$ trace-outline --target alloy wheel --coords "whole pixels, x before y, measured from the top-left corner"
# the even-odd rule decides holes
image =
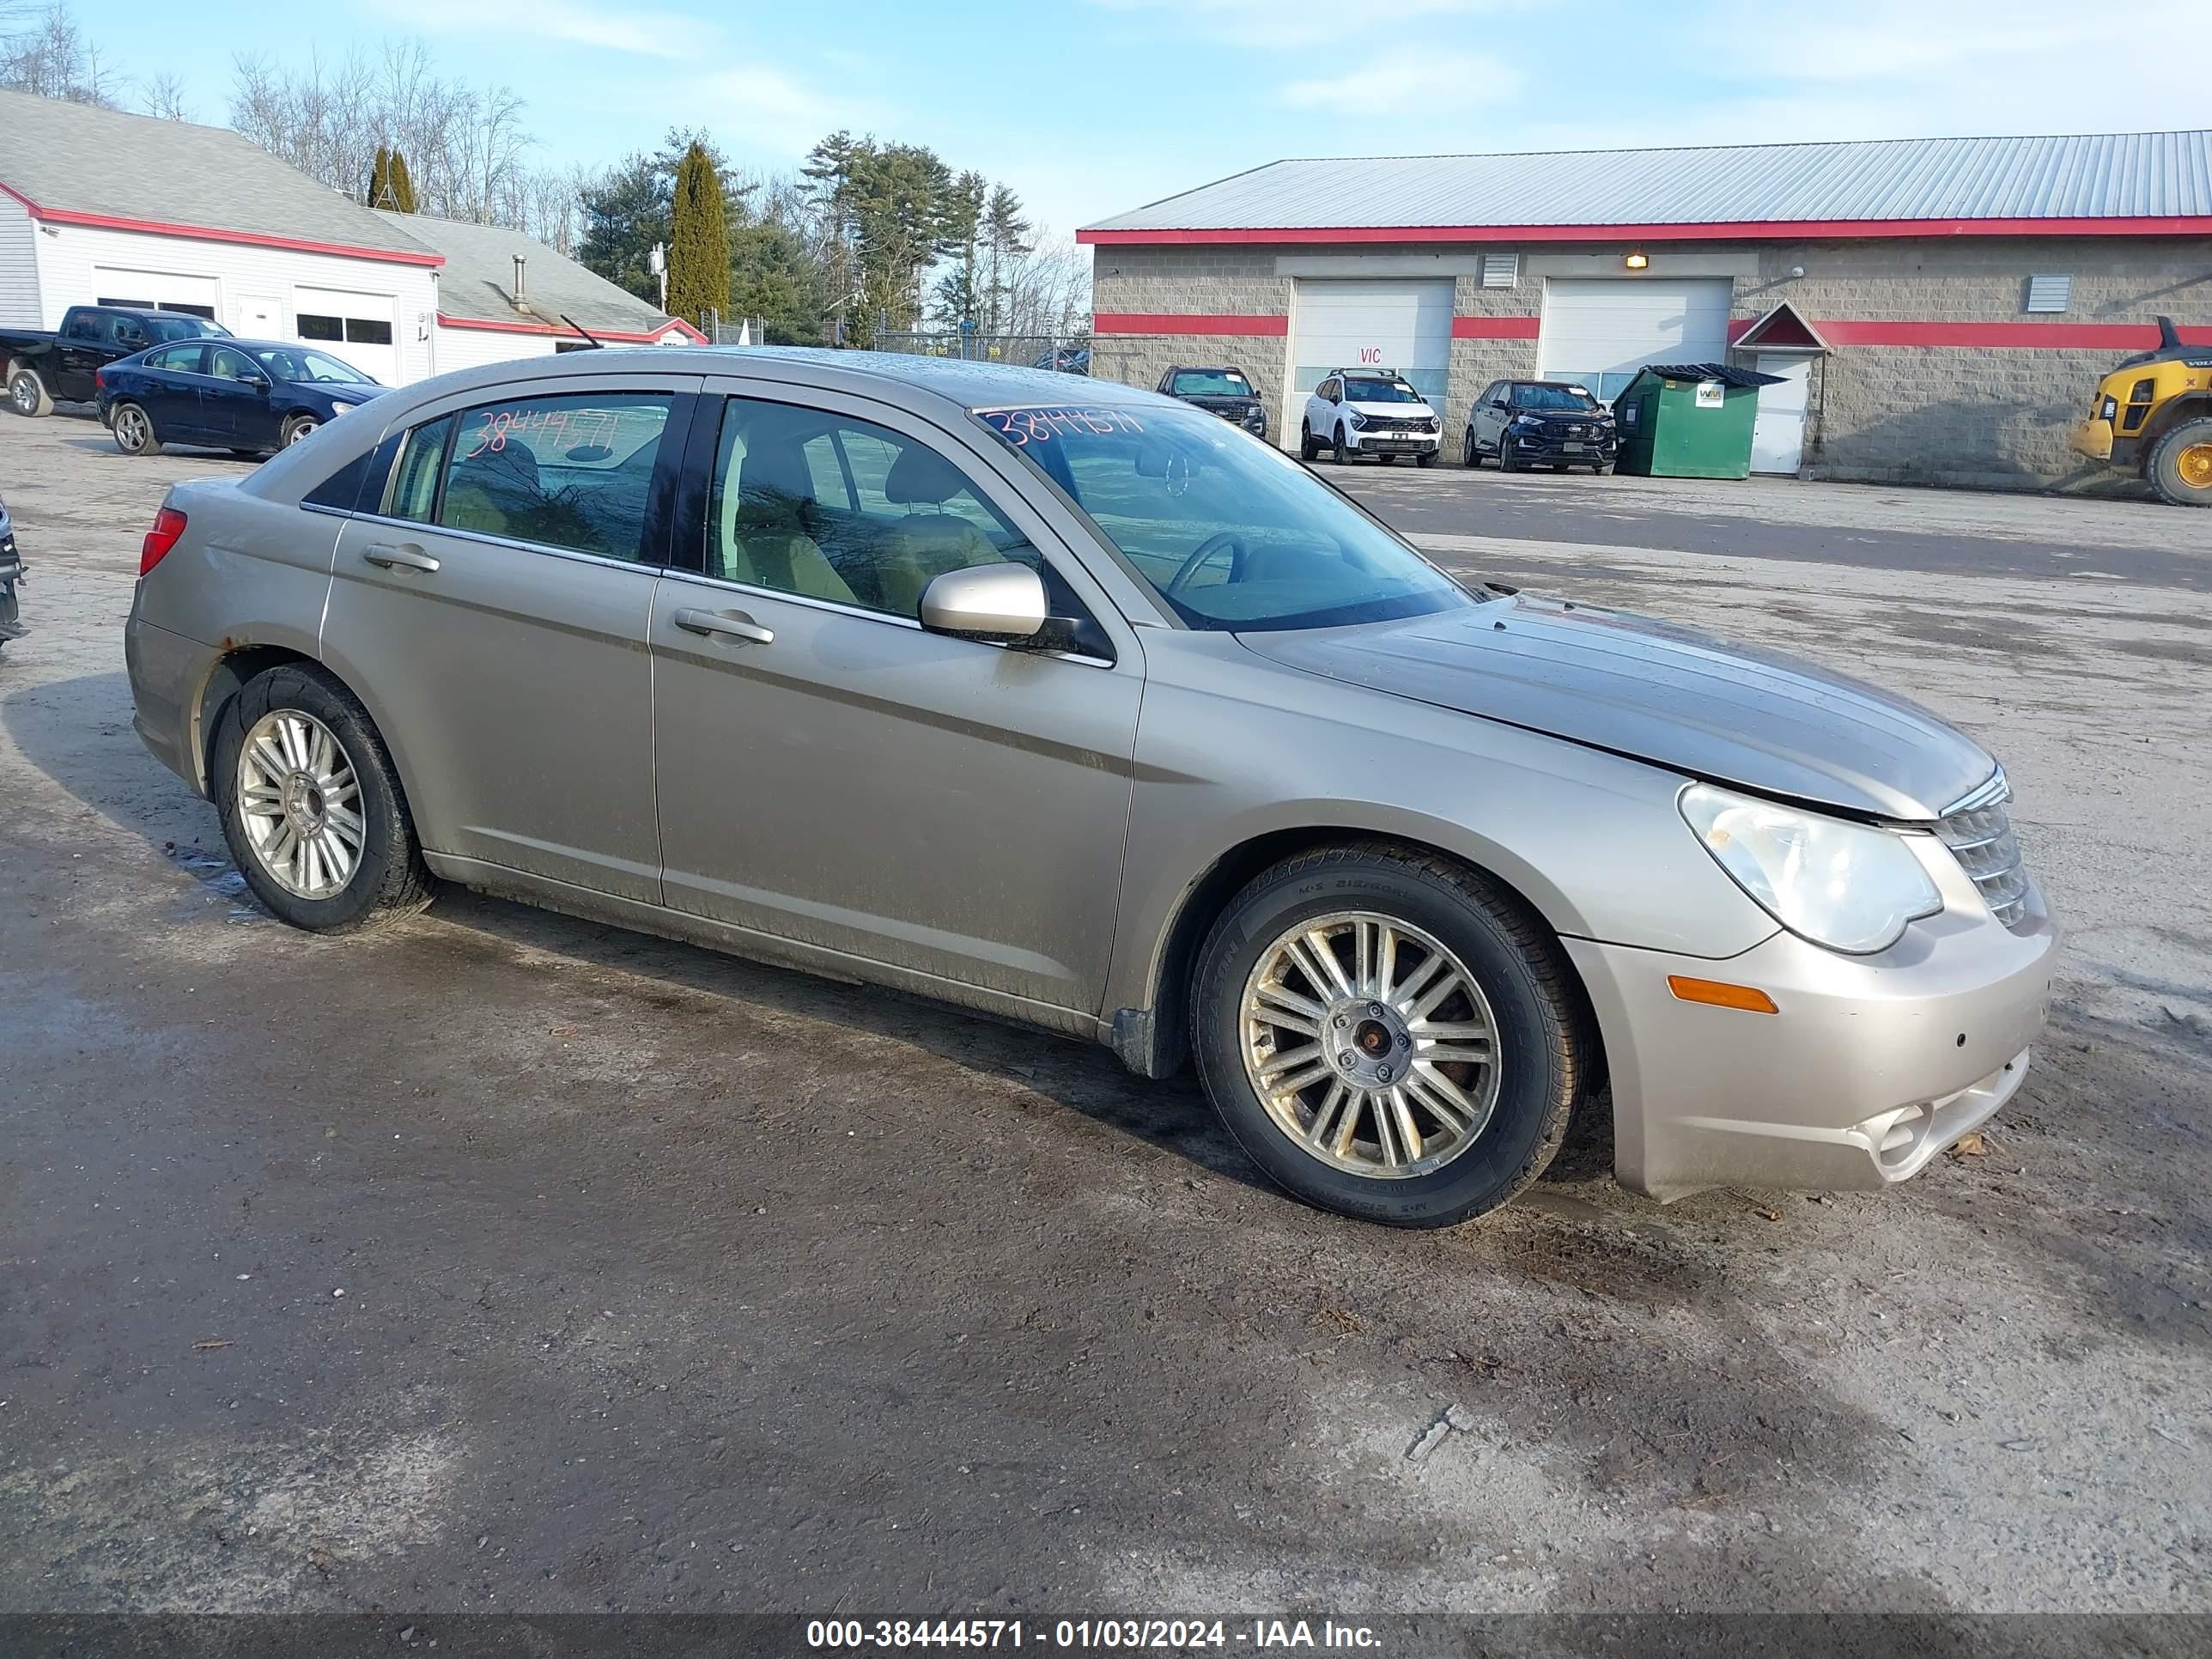
[[[237,805],[247,844],[266,873],[289,893],[311,901],[331,898],[344,890],[359,866],[366,836],[356,771],[340,741],[319,720],[297,708],[282,708],[268,713],[246,733],[238,755]]]
[[[286,447],[300,442],[317,430],[319,423],[312,418],[306,416],[296,416],[284,428],[283,441]]]
[[[113,417],[113,430],[119,447],[127,453],[135,454],[144,447],[151,434],[150,422],[143,412],[133,405],[125,405],[117,410]]]
[[[35,411],[38,396],[36,382],[27,373],[15,377],[9,386],[10,399],[18,413],[27,416]]]
[[[1263,950],[1248,980],[1240,1005],[1241,1042],[1247,1079],[1276,1127],[1310,1156],[1340,1170],[1370,1178],[1401,1179],[1429,1174],[1457,1158],[1480,1137],[1496,1107],[1500,1061],[1497,1023],[1480,984],[1456,956],[1434,937],[1401,921],[1374,912],[1351,911],[1302,921]]]

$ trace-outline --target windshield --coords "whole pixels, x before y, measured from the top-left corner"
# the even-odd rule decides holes
[[[156,343],[204,337],[228,337],[229,331],[214,322],[189,314],[172,316],[149,316],[140,319],[148,338]]]
[[[1249,384],[1241,373],[1233,369],[1199,369],[1176,372],[1171,383],[1171,391],[1177,396],[1206,396],[1244,397],[1252,395]]]
[[[1421,401],[1417,392],[1407,383],[1398,380],[1348,378],[1345,384],[1345,400],[1352,403],[1413,404]]]
[[[321,352],[307,349],[285,348],[263,351],[256,354],[272,378],[295,382],[376,385],[370,377],[337,359]]]
[[[1597,408],[1596,400],[1587,392],[1561,386],[1526,385],[1516,386],[1511,393],[1511,403],[1515,407],[1526,409],[1589,410]]]
[[[976,411],[988,428],[1056,484],[1174,612],[1193,628],[1238,631],[1321,627],[1424,615],[1470,606],[1475,601],[1394,535],[1284,453],[1195,409],[1036,406]]]

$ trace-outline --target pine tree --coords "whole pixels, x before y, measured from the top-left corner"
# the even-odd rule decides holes
[[[981,234],[988,264],[982,295],[988,330],[996,335],[1009,309],[1006,303],[1011,293],[1014,262],[1034,249],[1027,239],[1031,230],[1017,195],[1004,185],[994,187],[982,216]]]
[[[695,139],[684,152],[675,175],[668,266],[668,313],[702,324],[708,311],[720,313],[728,310],[731,258],[723,185],[718,167],[703,143]]]
[[[375,151],[365,199],[368,205],[376,209],[388,209],[392,204],[389,199],[391,151],[380,144]]]
[[[388,203],[380,204],[401,213],[412,214],[417,211],[416,196],[404,154],[396,149],[390,152],[388,189],[392,199]]]

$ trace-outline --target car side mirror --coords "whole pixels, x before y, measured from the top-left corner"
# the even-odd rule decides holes
[[[919,619],[927,630],[954,636],[995,641],[1031,641],[1045,630],[1049,619],[1046,587],[1036,572],[1026,565],[1009,562],[944,572],[930,581],[921,599]]]
[[[1488,406],[1494,410],[1503,410],[1508,409],[1509,405],[1506,400],[1500,398],[1492,398]]]
[[[239,376],[239,383],[247,386],[265,390],[270,386],[270,382],[265,376],[257,373],[250,372]]]

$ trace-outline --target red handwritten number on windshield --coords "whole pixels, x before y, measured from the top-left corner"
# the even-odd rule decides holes
[[[1073,408],[1039,408],[986,411],[981,417],[1015,448],[1024,447],[1031,441],[1048,442],[1055,435],[1104,435],[1118,433],[1140,434],[1145,430],[1140,422],[1125,412]]]

